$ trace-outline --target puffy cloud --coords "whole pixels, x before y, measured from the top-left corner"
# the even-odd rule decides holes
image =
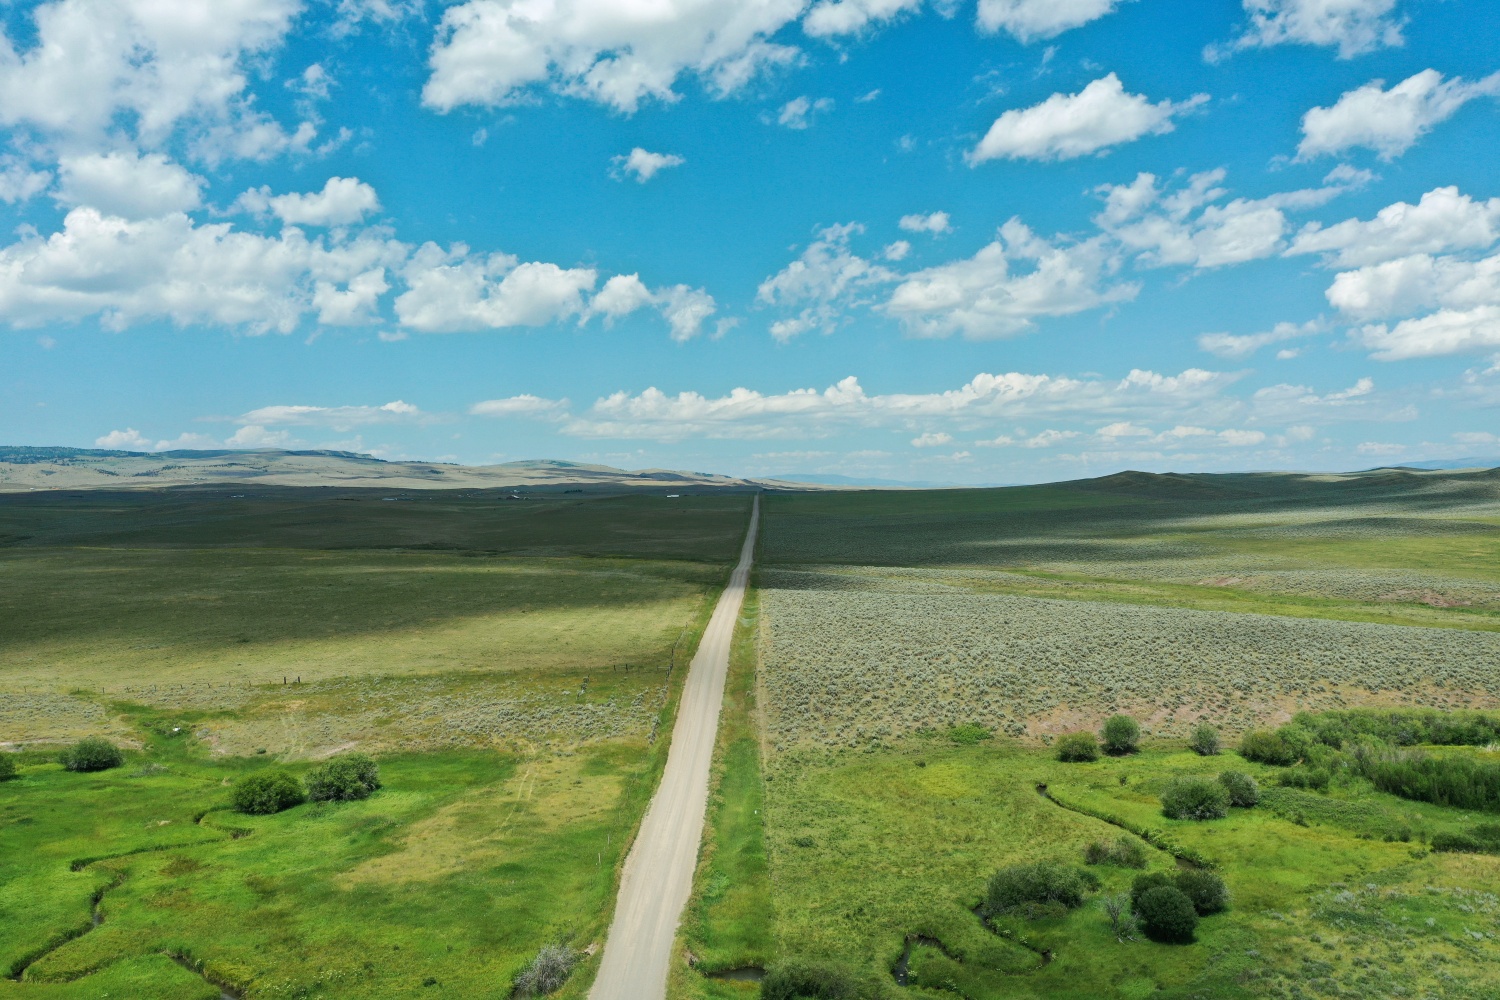
[[[1411,420],[1417,415],[1410,407],[1395,407],[1376,394],[1374,380],[1363,376],[1346,389],[1321,394],[1308,386],[1283,383],[1261,388],[1253,393],[1250,402],[1250,417],[1256,423],[1292,424],[1323,423],[1338,420]]]
[[[239,418],[239,422],[262,430],[269,425],[283,425],[327,427],[342,432],[366,425],[425,421],[431,418],[416,406],[399,399],[379,406],[358,405],[329,407],[306,405],[276,405],[263,407],[250,411]]]
[[[612,158],[615,176],[621,178],[627,174],[634,176],[638,183],[645,183],[662,170],[682,165],[686,161],[681,155],[656,153],[650,152],[641,147],[634,147],[629,153]]]
[[[244,328],[254,332],[291,332],[309,315],[325,323],[366,321],[386,269],[405,258],[404,245],[369,233],[329,240],[310,240],[298,229],[287,229],[275,238],[235,230],[226,223],[199,226],[181,212],[154,219],[129,220],[82,206],[67,213],[62,230],[45,237],[30,233],[0,251],[0,315],[13,326],[31,326],[100,316],[107,327],[122,328],[140,320],[166,318],[180,325],[205,323]]]
[[[1355,340],[1372,351],[1376,360],[1393,361],[1470,352],[1494,351],[1500,348],[1500,305],[1485,305],[1466,310],[1446,309],[1421,317],[1402,321],[1391,328],[1384,324],[1367,326],[1355,332]]]
[[[853,253],[850,247],[850,237],[864,232],[861,225],[850,223],[826,227],[818,232],[818,238],[806,248],[800,257],[775,275],[762,281],[756,296],[762,304],[793,307],[808,303],[795,318],[780,320],[772,325],[771,332],[776,339],[785,341],[802,333],[817,329],[827,333],[836,328],[843,311],[856,305],[869,304],[868,293],[872,286],[895,280],[894,273]]]
[[[924,0],[817,0],[803,19],[802,28],[811,37],[825,38],[859,33],[871,25],[892,20],[903,13],[919,10]]]
[[[1113,12],[1122,0],[978,0],[977,21],[981,31],[989,33],[1007,32],[1023,43],[1054,37],[1064,32],[1081,26]]]
[[[1191,368],[1173,377],[1136,369],[1120,380],[1074,378],[1018,373],[978,375],[958,389],[938,393],[869,395],[852,375],[823,390],[803,389],[768,395],[743,387],[717,398],[689,391],[672,396],[652,387],[637,395],[620,392],[597,400],[585,414],[569,420],[562,428],[566,434],[585,437],[675,441],[691,437],[748,439],[817,438],[849,426],[908,426],[944,418],[972,428],[997,419],[1068,417],[1083,419],[1196,411],[1214,414],[1227,409],[1221,393],[1234,376]]]
[[[935,234],[941,234],[951,230],[949,213],[938,211],[929,214],[909,214],[901,217],[898,224],[903,231],[918,233],[925,232]]]
[[[1247,335],[1234,335],[1226,333],[1208,333],[1200,335],[1197,339],[1198,346],[1203,350],[1221,357],[1232,359],[1242,359],[1271,344],[1311,336],[1326,330],[1326,324],[1321,320],[1315,320],[1300,324],[1285,322],[1277,323],[1271,330]]]
[[[886,261],[898,262],[906,258],[911,250],[911,242],[904,240],[896,240],[889,244],[882,250],[881,255]]]
[[[1243,6],[1250,18],[1247,28],[1229,45],[1210,45],[1203,54],[1210,61],[1216,61],[1236,49],[1295,44],[1339,47],[1338,58],[1345,59],[1383,47],[1400,46],[1403,42],[1401,31],[1403,21],[1395,17],[1396,0],[1243,0]]]
[[[95,439],[95,447],[103,449],[137,451],[147,451],[152,450],[150,441],[143,436],[134,428],[127,428],[123,430],[113,430]]]
[[[1466,103],[1475,98],[1500,94],[1500,72],[1471,83],[1456,77],[1445,81],[1440,72],[1428,68],[1385,90],[1380,79],[1343,94],[1332,107],[1312,107],[1302,118],[1303,137],[1298,148],[1298,158],[1304,160],[1357,147],[1373,149],[1386,161],[1401,155],[1434,126],[1450,117]]]
[[[636,274],[612,276],[592,299],[583,318],[585,322],[594,315],[604,315],[606,324],[645,307],[654,307],[668,323],[673,339],[682,342],[700,334],[704,322],[716,312],[716,302],[706,291],[679,284],[652,292]]]
[[[1401,201],[1383,208],[1369,222],[1352,219],[1326,227],[1314,222],[1307,225],[1298,234],[1287,251],[1288,255],[1323,253],[1329,266],[1358,267],[1411,255],[1486,248],[1500,239],[1500,197],[1478,203],[1451,185],[1424,193],[1416,206]]]
[[[911,440],[911,446],[918,448],[940,447],[953,441],[952,435],[944,432],[926,432]]]
[[[1110,303],[1131,300],[1140,286],[1130,283],[1108,283],[1116,268],[1115,255],[1102,236],[1071,245],[1052,244],[1040,238],[1014,218],[1001,227],[998,237],[971,257],[908,274],[892,292],[882,308],[911,331],[924,336],[945,336],[955,332],[977,339],[1006,336],[1029,330],[1037,317],[1069,315]],[[1030,269],[1018,274],[1011,265],[1016,261],[1030,262]]]
[[[524,3],[513,0],[469,0],[445,10],[430,55],[431,75],[423,90],[423,103],[444,112],[464,104],[495,105],[513,102],[537,85],[602,103],[624,112],[634,112],[643,99],[676,100],[675,83],[683,73],[694,73],[721,96],[739,90],[767,66],[785,65],[799,57],[798,49],[770,42],[770,36],[801,15],[806,0],[664,0],[648,4],[624,4],[614,0],[557,0],[547,3]]]
[[[469,415],[501,418],[512,417],[521,417],[551,420],[562,419],[566,414],[569,402],[565,399],[557,400],[543,398],[529,394],[483,401],[472,405],[468,411]]]
[[[584,295],[592,291],[598,276],[593,268],[563,268],[551,263],[535,262],[522,263],[508,254],[471,255],[461,243],[448,252],[429,242],[418,249],[401,273],[409,288],[395,299],[394,308],[402,325],[424,332],[447,332],[545,325],[584,313]]]
[[[143,219],[199,208],[204,180],[158,153],[142,155],[134,151],[118,151],[109,153],[65,156],[59,162],[60,183],[55,198],[64,205],[90,205],[105,214],[131,219]]]
[[[810,126],[816,114],[826,112],[832,109],[834,102],[828,98],[820,98],[815,101],[806,96],[800,96],[785,103],[779,110],[775,119],[775,123],[794,130],[805,130]]]
[[[1205,102],[1208,95],[1197,95],[1184,102],[1162,101],[1153,105],[1146,96],[1126,93],[1115,73],[1091,82],[1079,94],[1055,94],[1036,106],[1006,111],[995,121],[967,159],[973,165],[999,158],[1050,160],[1069,159],[1093,153],[1152,134],[1164,134],[1176,128],[1172,118]]]
[[[280,44],[302,4],[299,0],[96,0],[50,0],[31,11],[36,30],[29,46],[18,48],[15,39],[0,34],[0,124],[30,127],[48,135],[99,138],[123,121],[146,144],[158,143],[182,120],[217,121],[234,130],[266,124],[247,98],[246,62]]]
[[[328,179],[320,192],[296,193],[273,196],[267,186],[250,190],[241,195],[236,204],[245,210],[260,213],[271,212],[287,225],[336,226],[359,223],[366,215],[379,210],[380,204],[374,188],[358,179],[334,176]]]
[[[604,316],[607,324],[654,302],[655,296],[637,274],[613,276],[607,280],[602,288],[592,299],[589,309],[591,314]]]
[[[52,183],[53,175],[48,171],[35,169],[19,158],[12,156],[0,157],[0,201],[10,204],[27,201],[44,190]]]
[[[1284,211],[1315,207],[1348,190],[1350,183],[1331,183],[1319,188],[1282,192],[1260,199],[1236,199],[1218,205],[1227,192],[1219,186],[1226,173],[1221,169],[1192,175],[1184,188],[1164,193],[1153,174],[1142,173],[1129,185],[1104,185],[1095,191],[1105,199],[1105,208],[1095,219],[1102,229],[1139,256],[1140,263],[1149,266],[1188,265],[1198,268],[1220,267],[1268,257],[1282,250],[1288,224]]]
[[[1431,308],[1466,310],[1485,305],[1500,305],[1500,254],[1475,261],[1418,254],[1337,274],[1326,294],[1328,301],[1342,312],[1356,318],[1400,316]]]

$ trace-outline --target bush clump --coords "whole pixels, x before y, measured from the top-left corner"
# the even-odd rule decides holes
[[[295,776],[284,770],[273,769],[258,772],[242,779],[233,787],[232,800],[234,809],[242,813],[263,815],[276,813],[303,802],[306,797],[302,783]]]
[[[856,980],[849,971],[837,965],[796,961],[788,961],[770,967],[762,981],[760,995],[763,1000],[858,1000],[860,993]]]
[[[1130,716],[1118,714],[1107,719],[1102,728],[1103,746],[1106,753],[1115,756],[1131,754],[1138,751],[1141,732],[1139,724]]]
[[[1174,819],[1202,820],[1221,819],[1228,815],[1230,803],[1230,792],[1216,780],[1203,777],[1192,776],[1175,778],[1166,786],[1160,797],[1163,814]]]
[[[106,740],[98,737],[87,737],[67,748],[60,754],[59,761],[68,771],[83,772],[93,772],[105,770],[120,766],[123,762],[123,755],[118,747]]]
[[[1260,792],[1257,782],[1249,775],[1239,771],[1227,770],[1219,775],[1218,780],[1228,793],[1231,807],[1250,808],[1258,805]]]
[[[1433,835],[1430,842],[1432,851],[1471,853],[1500,853],[1500,825],[1492,824],[1481,824],[1465,832],[1444,832]]]
[[[1296,762],[1297,755],[1291,743],[1279,732],[1268,730],[1251,730],[1242,737],[1238,752],[1243,758],[1255,762],[1277,766],[1288,766]]]
[[[1174,878],[1175,887],[1188,898],[1199,916],[1205,916],[1225,911],[1228,907],[1229,897],[1227,887],[1222,879],[1212,872],[1200,870],[1180,871]]]
[[[1280,773],[1278,777],[1278,783],[1283,786],[1312,790],[1326,790],[1332,778],[1327,770],[1314,767],[1301,766],[1288,768]]]
[[[1218,729],[1211,724],[1203,723],[1194,728],[1189,744],[1190,749],[1201,756],[1211,756],[1218,755],[1221,750],[1221,743]]]
[[[1082,905],[1086,891],[1098,887],[1098,879],[1086,870],[1054,861],[1043,861],[1027,864],[1016,864],[1000,869],[990,879],[986,899],[991,911],[998,913],[1021,911],[1030,918],[1050,911],[1073,909]]]
[[[373,759],[362,753],[349,753],[334,757],[308,774],[306,780],[308,798],[314,801],[349,801],[368,798],[373,792],[381,787],[377,765]]]
[[[517,976],[514,982],[515,994],[522,997],[545,996],[555,992],[566,982],[577,960],[577,953],[567,944],[556,944],[543,947],[536,956]]]
[[[0,781],[6,781],[16,777],[17,769],[12,755],[8,753],[0,752]]]
[[[1172,885],[1158,885],[1142,893],[1135,903],[1135,910],[1140,926],[1147,936],[1156,941],[1170,943],[1187,943],[1193,940],[1198,919],[1198,915],[1191,900],[1180,890]]]
[[[1107,864],[1132,868],[1145,868],[1147,863],[1147,852],[1145,846],[1137,839],[1122,835],[1113,842],[1097,841],[1089,844],[1085,849],[1085,862],[1090,865]]]
[[[1088,762],[1097,760],[1099,756],[1098,741],[1092,732],[1076,732],[1064,735],[1057,741],[1056,748],[1057,760],[1064,762]]]

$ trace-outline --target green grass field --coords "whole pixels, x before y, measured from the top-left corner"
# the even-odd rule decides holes
[[[449,495],[394,502],[246,488],[247,499],[159,494],[0,497],[0,621],[0,743],[22,746],[20,778],[0,783],[0,932],[1,997],[220,997],[220,984],[245,997],[510,997],[514,976],[543,946],[566,942],[585,956],[559,996],[582,997],[611,915],[619,866],[664,762],[679,683],[744,532],[749,501],[743,497],[549,496],[524,501]],[[365,802],[302,805],[274,816],[248,817],[227,810],[232,783],[268,766],[304,772],[321,758],[353,747],[378,755],[385,787]],[[71,774],[54,762],[59,745],[86,733],[103,733],[129,749],[124,767],[96,774]]]

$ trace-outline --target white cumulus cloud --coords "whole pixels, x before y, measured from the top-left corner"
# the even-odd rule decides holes
[[[898,224],[900,229],[910,232],[919,233],[924,232],[936,235],[951,231],[950,218],[948,212],[936,211],[929,214],[909,214],[901,217]]]
[[[335,226],[358,223],[367,215],[380,209],[379,199],[373,187],[357,178],[335,177],[328,178],[320,192],[271,195],[267,187],[250,190],[241,195],[236,204],[247,211],[262,213],[269,211],[288,225]]]
[[[520,262],[515,256],[499,253],[484,255],[470,254],[462,244],[446,252],[431,242],[419,248],[402,270],[408,289],[395,299],[394,307],[401,324],[422,332],[448,332],[544,325],[580,315],[585,309],[584,296],[593,290],[598,274],[593,268],[564,268],[550,262]]]
[[[1203,350],[1221,357],[1238,360],[1248,357],[1265,346],[1290,340],[1308,337],[1324,331],[1327,325],[1320,319],[1300,324],[1285,322],[1275,324],[1271,330],[1247,335],[1235,335],[1227,333],[1208,333],[1200,335],[1197,339],[1198,346]]]
[[[1182,103],[1165,100],[1154,104],[1143,95],[1126,93],[1116,73],[1092,81],[1078,94],[1057,93],[1031,108],[1007,110],[995,121],[967,159],[973,165],[1000,158],[1050,160],[1068,159],[1091,154],[1152,134],[1164,134],[1175,129],[1174,117],[1206,102],[1208,95],[1197,95]]]
[[[1382,80],[1375,80],[1342,95],[1332,107],[1313,107],[1302,118],[1303,137],[1298,148],[1298,158],[1304,160],[1357,147],[1372,149],[1387,161],[1401,155],[1434,126],[1447,119],[1472,99],[1500,95],[1500,72],[1472,82],[1457,77],[1445,80],[1440,72],[1428,68],[1384,90]]]
[[[808,11],[802,22],[803,30],[812,37],[824,38],[861,33],[871,25],[890,21],[902,14],[919,10],[923,5],[923,0],[818,0]]]
[[[794,130],[804,130],[810,127],[816,115],[831,110],[834,103],[831,98],[821,98],[814,100],[804,95],[790,100],[780,107],[775,119],[775,123]]]
[[[1122,0],[978,0],[977,21],[981,30],[987,33],[1007,32],[1023,43],[1051,38],[1100,18],[1114,11]]]
[[[617,178],[629,174],[640,183],[645,183],[662,170],[682,165],[686,161],[681,155],[650,152],[641,147],[634,147],[629,153],[611,158]]]
[[[255,409],[238,418],[238,422],[263,430],[267,426],[284,425],[325,427],[342,432],[366,425],[425,421],[430,417],[419,408],[400,399],[379,406],[359,405],[332,406],[298,405],[273,405]]]
[[[59,163],[59,186],[54,196],[60,203],[70,206],[87,205],[107,214],[130,219],[150,218],[176,212],[187,212],[199,207],[204,180],[159,153],[142,154],[128,150],[115,152],[64,156]]]
[[[1401,31],[1404,21],[1395,14],[1397,0],[1242,0],[1250,21],[1238,38],[1227,45],[1210,45],[1203,54],[1210,61],[1216,61],[1236,49],[1295,44],[1338,47],[1338,58],[1345,59],[1383,47],[1401,46],[1404,40]]]
[[[445,9],[430,54],[431,74],[422,92],[425,105],[445,112],[462,105],[496,105],[516,101],[538,86],[602,103],[629,114],[645,99],[675,101],[679,96],[673,88],[680,76],[692,73],[720,96],[740,90],[768,66],[785,65],[800,57],[796,48],[771,42],[770,37],[802,14],[806,0],[658,0],[652,3],[622,3],[617,0],[551,0],[542,4],[509,0],[470,0]]]
[[[1328,266],[1357,267],[1415,254],[1429,254],[1486,248],[1500,239],[1500,197],[1481,203],[1462,193],[1454,185],[1425,192],[1415,206],[1402,201],[1384,207],[1370,221],[1351,219],[1329,226],[1311,222],[1298,233],[1287,251],[1288,255],[1322,253]]]

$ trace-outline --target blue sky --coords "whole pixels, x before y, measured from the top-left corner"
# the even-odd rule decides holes
[[[6,5],[0,56],[0,325],[0,437],[5,443],[116,447],[338,447],[381,455],[481,463],[541,457],[758,475],[795,472],[969,483],[1044,481],[1120,470],[1346,469],[1433,458],[1500,454],[1500,20],[1482,0],[815,0],[216,0],[54,0]]]

